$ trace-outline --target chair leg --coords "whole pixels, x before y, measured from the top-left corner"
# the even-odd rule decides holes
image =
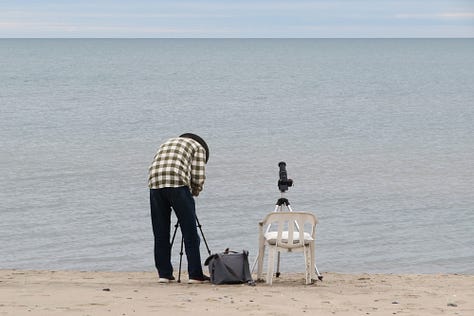
[[[276,253],[275,247],[269,247],[268,252],[268,266],[267,271],[266,282],[267,284],[272,285],[272,281],[274,270],[274,259],[275,251]]]
[[[311,265],[312,261],[311,259],[310,248],[312,247],[305,247],[304,249],[305,267],[305,284],[307,284],[307,285],[312,283],[311,277],[312,275],[312,269]]]
[[[317,278],[315,268],[316,270],[315,257],[315,246],[314,242],[310,244],[310,254],[311,262],[310,266],[311,272],[311,278],[312,280],[316,280]]]
[[[259,248],[259,252],[257,262],[257,280],[262,280],[263,265],[265,254],[265,245],[264,245]]]

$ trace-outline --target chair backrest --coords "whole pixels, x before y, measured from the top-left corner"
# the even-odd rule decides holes
[[[271,212],[259,223],[261,228],[261,234],[263,234],[263,229],[267,227],[267,236],[270,231],[272,238],[275,238],[275,242],[279,247],[291,249],[301,247],[310,241],[315,239],[315,230],[318,220],[314,214],[307,212]],[[305,227],[308,230],[305,232]]]

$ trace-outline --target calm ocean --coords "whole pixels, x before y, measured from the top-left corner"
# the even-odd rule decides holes
[[[401,273],[474,273],[474,39],[237,39],[233,40],[193,39],[0,39],[0,268],[104,270],[123,271],[154,270],[152,235],[148,203],[147,169],[161,141],[185,132],[200,134],[211,147],[205,189],[197,199],[197,214],[212,253],[228,248],[250,250],[252,265],[257,252],[258,221],[274,209],[278,197],[278,162],[286,161],[288,174],[295,182],[286,194],[294,211],[311,211],[318,217],[316,261],[319,271]],[[303,258],[301,253],[282,257],[282,271],[303,271]],[[175,242],[173,261],[179,260],[179,242]],[[208,253],[202,243],[203,261]]]

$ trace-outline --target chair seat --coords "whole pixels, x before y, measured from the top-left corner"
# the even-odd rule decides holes
[[[278,232],[274,231],[270,231],[272,232],[266,232],[264,236],[267,241],[270,245],[275,245],[277,240],[277,236]],[[309,242],[313,241],[313,239],[309,233],[305,232],[304,235],[304,244],[307,245],[311,243]],[[300,239],[299,232],[294,232],[293,235],[293,244],[298,244],[300,243]],[[288,231],[283,231],[282,233],[282,237],[281,241],[284,243],[288,243]]]

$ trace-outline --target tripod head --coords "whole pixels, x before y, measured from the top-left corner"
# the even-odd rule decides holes
[[[288,179],[287,174],[286,167],[286,163],[282,161],[283,162],[279,162],[278,167],[279,165],[279,174],[278,187],[281,193],[283,193],[288,190],[288,188],[292,186],[293,185],[293,181],[292,179]]]

